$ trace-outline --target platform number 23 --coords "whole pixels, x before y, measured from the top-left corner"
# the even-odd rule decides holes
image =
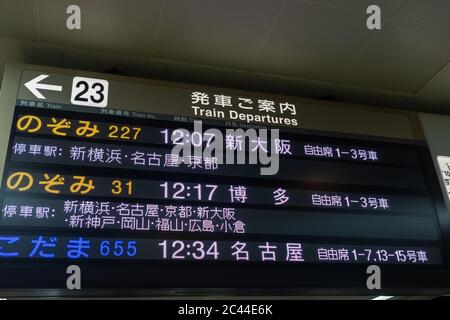
[[[74,77],[72,82],[71,101],[72,104],[93,107],[104,108],[107,106],[108,96],[108,81],[101,79],[90,78],[80,77]]]

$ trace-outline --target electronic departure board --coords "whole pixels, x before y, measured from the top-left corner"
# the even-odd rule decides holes
[[[424,143],[278,127],[279,135],[275,138],[247,140],[236,134],[226,134],[231,122],[203,120],[203,132],[196,131],[192,118],[152,113],[151,104],[145,117],[136,117],[131,110],[115,108],[65,107],[55,108],[39,106],[34,100],[21,100],[16,102],[7,151],[2,181],[0,227],[1,288],[64,288],[66,275],[59,268],[75,264],[83,270],[83,288],[102,289],[221,288],[226,289],[283,291],[326,289],[365,289],[367,265],[378,265],[382,271],[384,289],[431,288],[444,285],[448,274],[448,254],[445,233],[438,208],[443,202],[429,152]],[[260,175],[261,165],[246,163],[219,163],[218,154],[242,149],[247,157],[262,150],[277,155],[280,165],[275,175]],[[208,133],[207,128],[213,128],[224,137],[223,148],[208,156],[196,155],[181,158],[173,152],[174,146],[182,147],[186,144],[204,146],[215,141],[217,135]]]

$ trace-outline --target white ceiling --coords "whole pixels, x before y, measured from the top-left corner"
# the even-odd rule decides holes
[[[0,0],[0,65],[19,55],[24,62],[99,71],[117,68],[129,75],[205,84],[340,101],[450,113],[450,0],[126,0]],[[366,27],[366,7],[371,4],[379,4],[382,14],[382,30],[369,31]],[[71,31],[66,28],[66,7],[72,3],[81,6],[82,30]]]

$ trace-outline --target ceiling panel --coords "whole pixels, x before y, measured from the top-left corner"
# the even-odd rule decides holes
[[[158,35],[154,58],[170,59],[200,64],[246,69],[253,59],[267,34],[271,24],[283,2],[270,0],[192,0],[186,1],[166,0],[163,15]]]
[[[370,36],[370,32],[365,26],[366,15],[357,13],[293,1],[289,1],[282,13],[256,64],[256,70],[264,72],[318,80],[333,81],[337,79],[350,64],[355,56],[364,45]]]
[[[430,81],[418,94],[419,97],[423,99],[431,99],[437,102],[441,103],[445,103],[447,106],[450,105],[450,63],[447,63]]]
[[[165,75],[166,79],[170,79],[179,82],[183,82],[202,85],[225,87],[240,87],[245,83],[243,83],[246,76],[247,72],[228,69],[211,67],[199,65],[195,65],[184,63],[179,63],[171,61],[160,61],[166,65],[167,71]]]
[[[436,25],[437,26],[450,27],[450,0],[405,0],[396,13],[396,16],[403,18],[412,20],[426,24]]]
[[[328,84],[324,83],[310,82],[303,80],[297,80],[299,81],[294,81],[289,91],[289,95],[302,97],[306,98],[321,99],[333,99],[330,97],[334,97],[336,93],[336,86],[332,84],[328,83]]]
[[[4,0],[0,0],[0,37],[7,37],[30,40],[34,40],[35,36],[34,30],[35,28],[34,1],[26,0],[16,0],[12,1]]]
[[[104,72],[111,72],[126,75],[147,78],[161,78],[165,72],[165,68],[159,64],[147,60],[121,57],[119,58],[112,55],[106,55],[93,54],[89,52],[80,52],[80,50],[66,50],[64,53],[64,67],[68,68],[79,69],[103,73]]]
[[[126,54],[136,56],[148,56],[151,50],[160,10],[160,0],[143,0],[123,1],[95,0],[97,1],[81,0],[75,1],[81,7],[81,30],[67,30],[66,25],[66,8],[70,5],[75,3],[71,0],[38,0],[38,8],[40,37],[41,41],[92,50],[112,52],[116,54]]]
[[[429,110],[448,106],[450,94],[447,88],[450,81],[450,0],[183,0],[140,0],[126,1],[114,0],[0,0],[0,38],[0,70],[8,60],[100,71],[117,68],[130,75],[278,93],[388,106],[420,107]],[[74,3],[80,5],[82,12],[82,31],[70,31],[66,29],[66,7]],[[366,9],[371,3],[381,6],[383,27],[381,31],[366,30]]]
[[[357,59],[342,81],[348,84],[369,87],[380,90],[398,91],[408,93],[415,93],[423,87],[447,62],[450,58],[450,29],[437,28],[415,23],[411,23],[400,20],[392,20],[384,26],[377,36]]]
[[[0,38],[0,78],[4,77],[3,76],[3,72],[5,68],[7,62],[22,62],[26,61],[26,55],[24,45],[19,41],[8,39]]]
[[[305,2],[312,2],[324,5],[334,6],[336,7],[359,11],[362,13],[366,13],[366,10],[369,5],[378,5],[381,10],[382,16],[387,16],[392,15],[396,7],[404,0],[299,0]]]
[[[35,64],[50,66],[59,67],[63,67],[63,49],[59,48],[55,46],[48,47],[44,45],[26,43],[25,45],[24,43],[25,60],[31,62]]]

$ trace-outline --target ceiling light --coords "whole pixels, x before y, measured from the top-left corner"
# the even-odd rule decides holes
[[[373,300],[388,300],[394,297],[392,296],[379,296],[372,299]]]

